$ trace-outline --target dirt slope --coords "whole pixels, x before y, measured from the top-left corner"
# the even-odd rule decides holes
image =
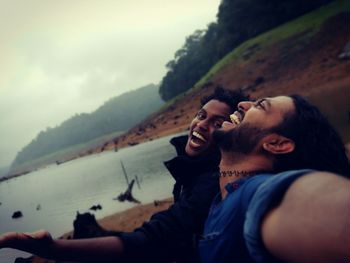
[[[317,33],[310,38],[307,31],[263,48],[257,45],[248,48],[243,56],[245,60],[233,60],[216,74],[200,89],[178,100],[170,107],[161,111],[135,127],[126,134],[103,146],[107,149],[120,148],[186,130],[190,121],[195,114],[199,107],[199,101],[202,96],[211,93],[218,84],[231,89],[243,88],[252,98],[297,93],[307,96],[326,114],[342,135],[345,141],[350,142],[350,46],[348,57],[346,55],[346,47],[350,42],[350,13],[342,13],[328,20]],[[345,58],[339,58],[342,53]]]

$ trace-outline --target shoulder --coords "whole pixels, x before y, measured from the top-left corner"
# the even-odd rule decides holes
[[[292,170],[279,173],[269,177],[264,180],[259,186],[253,200],[252,205],[253,206],[258,203],[263,202],[269,203],[274,200],[279,200],[288,188],[297,178],[313,171],[309,169],[304,169],[300,170]]]
[[[272,177],[273,177],[273,174],[271,174],[265,173],[267,174],[262,174],[251,177],[245,180],[244,184],[242,185],[241,194],[241,201],[244,206],[248,207],[249,204],[254,195],[260,186],[262,185]]]
[[[279,203],[291,184],[300,177],[313,171],[313,170],[306,169],[304,170],[295,170],[279,173],[269,177],[257,187],[249,203],[244,226],[244,234],[247,246],[250,252],[258,262],[274,262],[266,250],[262,241],[261,232],[261,224],[264,217],[269,211]]]
[[[247,220],[257,220],[258,214],[260,218],[265,214],[269,207],[271,207],[281,200],[285,192],[288,188],[297,178],[313,171],[314,170],[305,169],[303,170],[293,170],[280,173],[276,174],[272,176],[257,176],[256,178],[252,178],[251,182],[247,184],[247,188],[254,190],[253,196],[249,206],[249,212]]]

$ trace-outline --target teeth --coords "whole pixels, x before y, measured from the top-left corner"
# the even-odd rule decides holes
[[[235,124],[238,125],[240,122],[239,118],[234,114],[231,114],[230,117],[231,121]]]
[[[206,142],[206,139],[199,133],[195,131],[193,131],[192,135],[201,140],[205,142]]]

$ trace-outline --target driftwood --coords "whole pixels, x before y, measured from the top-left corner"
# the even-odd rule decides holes
[[[132,179],[130,183],[127,175],[126,170],[124,166],[122,161],[121,160],[121,165],[124,176],[126,180],[127,186],[127,190],[123,193],[122,193],[118,196],[114,198],[113,199],[113,200],[117,200],[121,202],[128,201],[137,203],[141,203],[141,202],[133,197],[132,192],[133,187],[135,182],[135,179]],[[137,182],[138,186],[139,184],[137,177],[136,176]]]
[[[140,183],[138,179],[137,175],[135,175],[135,178],[138,188],[141,189]]]
[[[121,160],[121,165],[124,176],[126,180],[127,185],[129,186],[130,185],[129,182],[125,167],[124,166],[123,162]]]
[[[135,179],[132,179],[132,180],[128,186],[127,190],[123,193],[121,193],[118,197],[114,198],[113,199],[113,200],[117,200],[121,202],[128,201],[137,203],[141,203],[141,202],[133,197],[132,193],[132,189],[134,185],[135,181]]]

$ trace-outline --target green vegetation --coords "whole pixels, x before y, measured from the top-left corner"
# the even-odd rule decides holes
[[[338,0],[340,1],[335,1],[312,12],[292,21],[278,27],[274,29],[249,40],[243,43],[229,53],[222,59],[212,67],[204,77],[194,85],[195,89],[202,87],[207,82],[220,70],[233,60],[243,62],[245,61],[244,56],[253,47],[259,47],[252,51],[253,53],[270,45],[300,33],[305,33],[303,36],[304,40],[313,36],[320,28],[326,20],[344,11],[350,11],[350,1],[344,0]]]
[[[331,2],[331,0],[287,0],[283,1],[277,0],[223,0],[220,4],[216,22],[209,24],[206,30],[197,30],[191,35],[187,37],[183,46],[175,54],[174,59],[168,62],[166,66],[168,71],[162,80],[159,90],[161,97],[167,101],[192,88],[211,67],[233,49],[245,41],[254,37],[275,27],[311,11],[325,4]]]
[[[248,52],[251,57],[252,56],[264,48],[279,41],[286,39],[294,35],[303,33],[303,40],[306,41],[315,34],[326,20],[342,12],[350,10],[350,2],[346,0],[340,0],[329,3],[331,4],[323,6],[316,10],[287,23],[279,26],[273,29],[248,40],[239,45],[211,67],[208,71],[198,82],[193,85],[193,88],[180,93],[169,100],[163,105],[162,110],[168,107],[178,100],[184,97],[190,93],[201,88],[205,83],[210,82],[210,80],[215,74],[232,61],[235,61],[243,63],[247,60],[244,58]]]
[[[265,48],[269,46],[297,35],[299,35],[298,40],[303,44],[308,43],[309,39],[316,34],[327,20],[343,12],[350,12],[350,1],[344,0],[339,0],[333,2],[314,11],[264,33],[256,37],[250,39],[244,42],[229,53],[225,57],[219,61],[195,84],[193,88],[180,94],[167,102],[164,106],[169,106],[177,100],[182,98],[190,93],[200,89],[206,83],[210,82],[211,78],[227,65],[233,61],[239,65],[247,62],[247,56],[251,59],[260,52],[264,52]],[[349,124],[350,118],[350,108],[348,107],[350,99],[350,94],[348,91],[348,85],[343,86],[338,86],[334,87],[330,90],[315,90],[310,96],[310,100],[321,109],[338,131],[345,142],[350,142],[350,128]],[[337,105],[336,110],[334,105]],[[285,42],[287,45],[289,42]]]

